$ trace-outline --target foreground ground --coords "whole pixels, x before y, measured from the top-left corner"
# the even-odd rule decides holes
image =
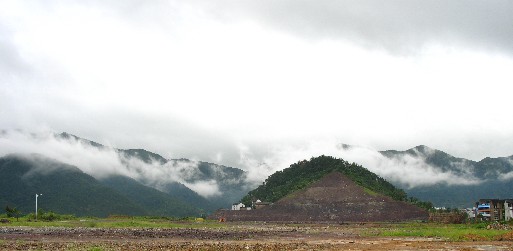
[[[140,220],[126,219],[124,220],[82,220],[74,222],[66,221],[51,224],[39,223],[18,224],[14,222],[0,226],[0,250],[513,250],[513,232],[509,230],[498,230],[466,225],[438,225],[422,223],[406,224],[379,224],[375,223],[359,224],[287,224],[251,223],[181,222]]]

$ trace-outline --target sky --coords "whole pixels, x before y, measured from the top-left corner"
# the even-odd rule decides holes
[[[29,133],[66,132],[116,148],[143,148],[170,158],[187,158],[218,163],[267,175],[300,160],[323,154],[342,157],[338,144],[344,143],[374,150],[405,150],[418,145],[426,145],[459,157],[475,160],[513,155],[513,119],[511,115],[513,72],[513,2],[494,0],[483,1],[357,0],[352,1],[264,0],[118,1],[34,1],[0,0],[0,130],[19,130]],[[1,140],[0,153],[10,153],[9,144]]]

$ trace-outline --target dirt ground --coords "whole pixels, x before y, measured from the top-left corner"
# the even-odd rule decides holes
[[[391,238],[375,237],[365,233],[373,232],[373,225],[286,225],[257,223],[246,225],[232,223],[220,228],[122,228],[118,229],[106,228],[75,228],[53,227],[41,228],[19,227],[0,227],[0,250],[513,250],[513,241],[479,241],[452,242],[441,239],[398,237]]]

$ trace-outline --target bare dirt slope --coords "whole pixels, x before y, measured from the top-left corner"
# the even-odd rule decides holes
[[[381,222],[423,220],[428,220],[428,212],[410,204],[403,202],[394,200],[389,197],[367,191],[347,177],[338,172],[332,172],[308,187],[292,194],[267,207],[258,210],[242,211],[221,210],[212,215],[210,218],[223,218],[229,221],[261,221],[284,222]]]

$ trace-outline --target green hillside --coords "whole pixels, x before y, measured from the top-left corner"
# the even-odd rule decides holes
[[[145,162],[150,164],[155,161],[156,161],[161,164],[163,164],[167,162],[167,160],[159,154],[153,153],[143,149],[128,149],[122,150],[124,149],[119,149],[117,150],[120,155],[124,155],[126,157],[134,157],[139,159]]]
[[[142,215],[147,214],[146,210],[114,190],[103,185],[93,178],[75,167],[36,155],[26,156],[17,156],[11,155],[0,158],[0,206],[16,207],[24,213],[33,212],[35,207],[35,193],[42,194],[39,199],[39,208],[65,214],[73,214],[79,216],[107,216],[111,214]]]
[[[210,201],[203,197],[198,194],[181,183],[177,182],[170,182],[163,185],[162,186],[161,190],[166,193],[173,197],[186,202],[191,205],[202,210],[207,214],[214,211],[214,206],[210,202]]]
[[[199,216],[202,212],[197,208],[188,204],[183,201],[168,194],[143,185],[135,180],[125,176],[113,176],[100,180],[101,183],[121,193],[126,197],[138,205],[146,209],[149,215],[156,216],[174,216],[178,217],[193,216]]]
[[[301,161],[300,161],[281,171],[279,171],[268,177],[264,183],[254,190],[249,192],[240,202],[250,206],[252,201],[258,199],[262,201],[275,202],[293,192],[304,188],[328,174],[334,171],[337,171],[345,175],[359,185],[367,189],[368,193],[379,193],[391,197],[396,200],[404,201],[408,200],[406,193],[402,190],[396,188],[391,184],[382,178],[364,168],[354,163],[350,163],[341,159],[327,156],[322,156]],[[412,198],[411,201],[417,201]]]
[[[158,189],[170,195],[171,198],[176,198],[184,202],[197,208],[201,208],[206,213],[215,211],[220,208],[227,208],[235,201],[240,200],[249,190],[246,181],[247,176],[246,172],[240,169],[201,161],[193,161],[185,158],[175,159],[167,159],[160,155],[143,149],[120,149],[110,148],[101,144],[64,132],[55,136],[61,139],[81,142],[81,144],[89,145],[101,149],[109,149],[114,150],[119,154],[122,164],[126,166],[130,166],[129,159],[138,159],[148,164],[154,164],[167,166],[170,168],[177,168],[179,172],[177,178],[181,177],[189,184],[193,184],[199,182],[214,182],[218,187],[220,194],[205,198],[192,190],[186,185],[177,181],[160,182]],[[135,181],[148,185],[142,181]]]
[[[152,188],[147,187],[128,177],[114,176],[101,181],[101,182],[86,174],[76,167],[69,165],[37,155],[24,156],[11,155],[0,158],[0,207],[17,207],[23,214],[33,212],[35,207],[35,193],[44,194],[39,199],[39,208],[45,210],[63,214],[73,214],[77,216],[96,216],[103,217],[114,214],[129,215],[189,216],[200,215],[200,211],[195,207],[187,204],[176,198]]]

